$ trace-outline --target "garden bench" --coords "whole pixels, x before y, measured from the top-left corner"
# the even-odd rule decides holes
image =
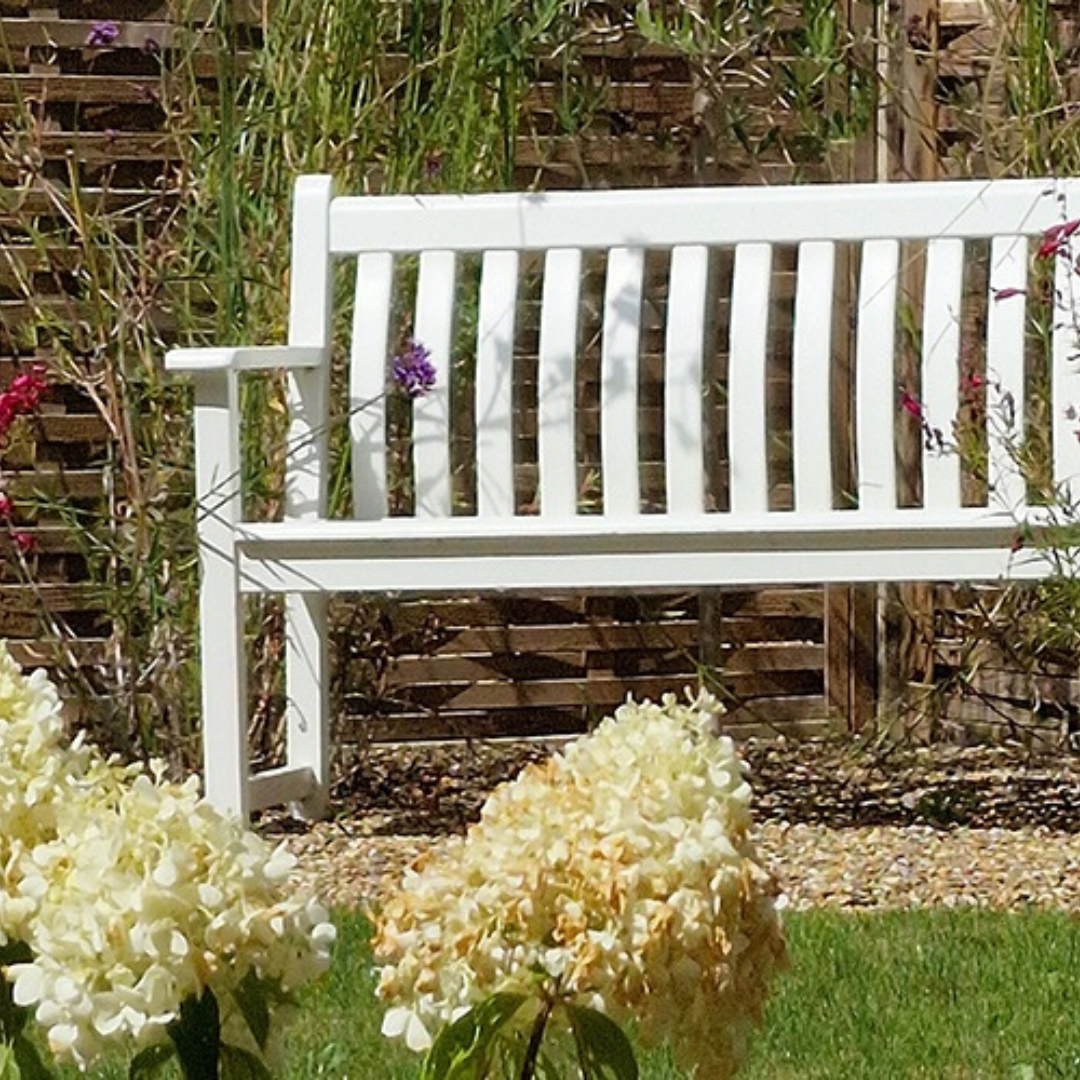
[[[1039,416],[1059,482],[1079,472],[1070,258],[1037,259],[1038,246],[1068,247],[1070,213],[1080,213],[1078,181],[1035,180],[477,195],[333,196],[329,177],[300,177],[294,198],[288,343],[280,346],[176,349],[166,368],[193,378],[199,556],[206,794],[214,804],[242,812],[287,801],[309,816],[322,812],[329,779],[327,597],[343,591],[383,596],[587,590],[641,591],[736,585],[985,580],[1046,575],[1050,563],[1033,544],[1017,548],[1018,524],[1046,522],[1015,465],[1027,421]],[[284,597],[288,764],[249,776],[243,599],[249,593]],[[247,372],[284,371],[289,414],[281,520],[247,520],[242,512],[239,381]],[[392,400],[387,362],[409,336],[428,350],[437,373],[434,389],[412,400]],[[352,494],[348,518],[328,519],[329,431],[334,417],[348,416]],[[982,405],[967,410],[987,463],[982,485],[944,445],[972,386]],[[912,495],[898,448],[914,421],[925,437]],[[355,275],[350,332],[334,314],[336,265]],[[1035,332],[1037,307],[1053,296],[1045,345]],[[335,331],[347,376],[330,377]],[[1050,387],[1040,413],[1035,385]]]

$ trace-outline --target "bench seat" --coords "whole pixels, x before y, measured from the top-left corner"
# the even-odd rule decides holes
[[[1046,569],[1038,548],[1018,548],[1019,525],[1012,516],[981,507],[930,515],[919,509],[898,510],[888,514],[846,511],[815,515],[775,512],[753,519],[718,513],[682,519],[656,513],[620,520],[598,515],[552,522],[538,516],[488,519],[457,517],[446,519],[387,518],[375,521],[294,521],[241,524],[236,530],[240,588],[249,593],[357,592],[414,595],[500,591],[542,592],[557,587],[570,589],[639,590],[710,586],[718,582],[741,585],[843,580],[854,582],[1023,578],[1044,576]],[[1042,515],[1029,514],[1027,528],[1037,528]]]

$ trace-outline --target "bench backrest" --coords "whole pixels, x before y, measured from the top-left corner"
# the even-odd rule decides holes
[[[623,519],[650,512],[685,517],[706,513],[891,514],[904,502],[896,432],[918,415],[926,434],[916,501],[928,515],[946,514],[973,500],[1011,509],[1024,504],[1027,491],[1012,462],[1034,408],[1030,389],[1045,374],[1054,476],[1062,481],[1080,472],[1080,447],[1073,418],[1077,279],[1068,258],[1035,258],[1046,235],[1080,213],[1080,185],[1043,180],[532,194],[332,197],[326,177],[305,177],[299,182],[295,209],[291,344],[322,345],[331,333],[333,281],[328,262],[348,258],[357,266],[349,381],[354,514],[363,519],[410,511],[420,516],[537,514],[554,519],[594,512]],[[289,514],[317,514],[325,489],[325,378],[302,376],[295,383]],[[436,389],[412,402],[411,435],[388,441],[388,361],[408,336],[427,348],[439,374]],[[974,497],[956,454],[940,452],[963,409],[988,460],[989,482]],[[913,386],[900,376],[905,349],[917,374]]]

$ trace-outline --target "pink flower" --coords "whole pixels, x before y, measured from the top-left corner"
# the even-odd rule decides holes
[[[993,296],[993,300],[996,302],[1020,295],[1026,295],[1026,290],[1013,287],[998,289],[991,289]]]
[[[22,532],[13,533],[13,540],[19,551],[23,554],[28,554],[34,549],[35,545],[34,539],[30,534]]]
[[[0,521],[7,521],[12,516],[14,508],[12,501],[5,493],[0,492]]]
[[[47,389],[47,384],[41,375],[41,369],[36,367],[21,373],[13,379],[7,390],[0,394],[0,439],[4,436],[16,417],[34,412],[38,408],[42,396]]]

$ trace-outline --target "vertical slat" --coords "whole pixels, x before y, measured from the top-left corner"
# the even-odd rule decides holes
[[[514,514],[513,414],[513,351],[518,275],[518,254],[512,251],[486,252],[483,259],[478,322],[476,393],[477,397],[477,460],[478,514],[483,515],[510,515]]]
[[[1080,360],[1080,282],[1074,260],[1080,245],[1070,245],[1068,256],[1057,256],[1055,271],[1055,304],[1052,343],[1052,419],[1055,481],[1063,488],[1063,497],[1070,506],[1080,497]],[[1072,206],[1069,211],[1076,213],[1078,207]]]
[[[331,188],[329,176],[304,176],[297,183],[293,209],[292,254],[288,340],[290,344],[328,348],[330,339],[331,305],[329,242],[329,207]],[[289,517],[315,517],[325,513],[329,368],[329,355],[323,367],[290,372],[288,379],[289,427],[286,462],[285,514]]]
[[[609,252],[605,292],[601,367],[601,444],[604,515],[625,516],[638,514],[640,510],[639,444],[638,437],[638,368],[644,251],[639,248],[614,248]]]
[[[704,488],[703,358],[709,255],[706,246],[674,248],[670,264],[665,341],[664,422],[667,513],[672,514],[700,514],[704,509]]]
[[[320,368],[291,374],[289,381],[289,450],[286,457],[286,517],[317,518],[326,514],[330,364],[329,359],[333,298],[329,234],[331,179],[326,176],[309,176],[298,179],[293,209],[289,339],[291,345],[319,346],[327,349],[327,362]],[[329,682],[327,596],[315,594],[291,594],[285,597],[286,719],[289,766],[310,768],[315,781],[314,793],[294,809],[305,817],[320,817],[324,811],[330,783]]]
[[[833,505],[833,486],[831,456],[832,415],[831,402],[832,334],[834,316],[835,244],[812,241],[799,245],[795,304],[792,373],[794,506],[799,511],[829,511]]]
[[[996,237],[991,244],[986,357],[987,381],[988,473],[992,505],[1014,511],[1026,503],[1026,485],[1015,458],[1022,437],[1025,403],[1025,363],[1024,352],[1028,243],[1026,237]]]
[[[427,251],[421,254],[413,336],[428,350],[437,374],[436,386],[427,394],[415,400],[413,417],[414,473],[416,496],[415,504],[417,516],[449,516],[452,510],[449,438],[449,420],[451,345],[456,258],[452,251]]]
[[[923,312],[921,386],[922,400],[928,422],[948,437],[959,407],[960,365],[960,331],[964,254],[963,241],[953,239],[934,239],[927,242],[927,253]],[[923,502],[926,507],[955,508],[961,505],[960,457],[956,454],[943,452],[941,447],[924,443],[923,458]]]
[[[386,252],[361,256],[358,260],[349,383],[350,431],[352,455],[353,511],[356,518],[364,520],[378,519],[386,515],[386,418],[385,401],[389,347],[389,329],[393,276],[393,257]]]
[[[873,240],[863,244],[857,311],[856,352],[856,425],[857,483],[859,506],[864,512],[896,509],[896,477],[894,453],[895,394],[894,383],[895,319],[899,244],[896,240]]]
[[[575,375],[582,254],[578,249],[556,249],[548,252],[545,261],[540,318],[538,392],[538,457],[540,480],[540,512],[546,516],[573,516],[577,510],[577,484],[575,454]]]
[[[731,463],[731,511],[739,513],[756,513],[768,510],[768,484],[766,379],[769,303],[771,281],[772,249],[768,244],[747,243],[738,245],[735,252],[731,304],[728,392],[729,455]]]

